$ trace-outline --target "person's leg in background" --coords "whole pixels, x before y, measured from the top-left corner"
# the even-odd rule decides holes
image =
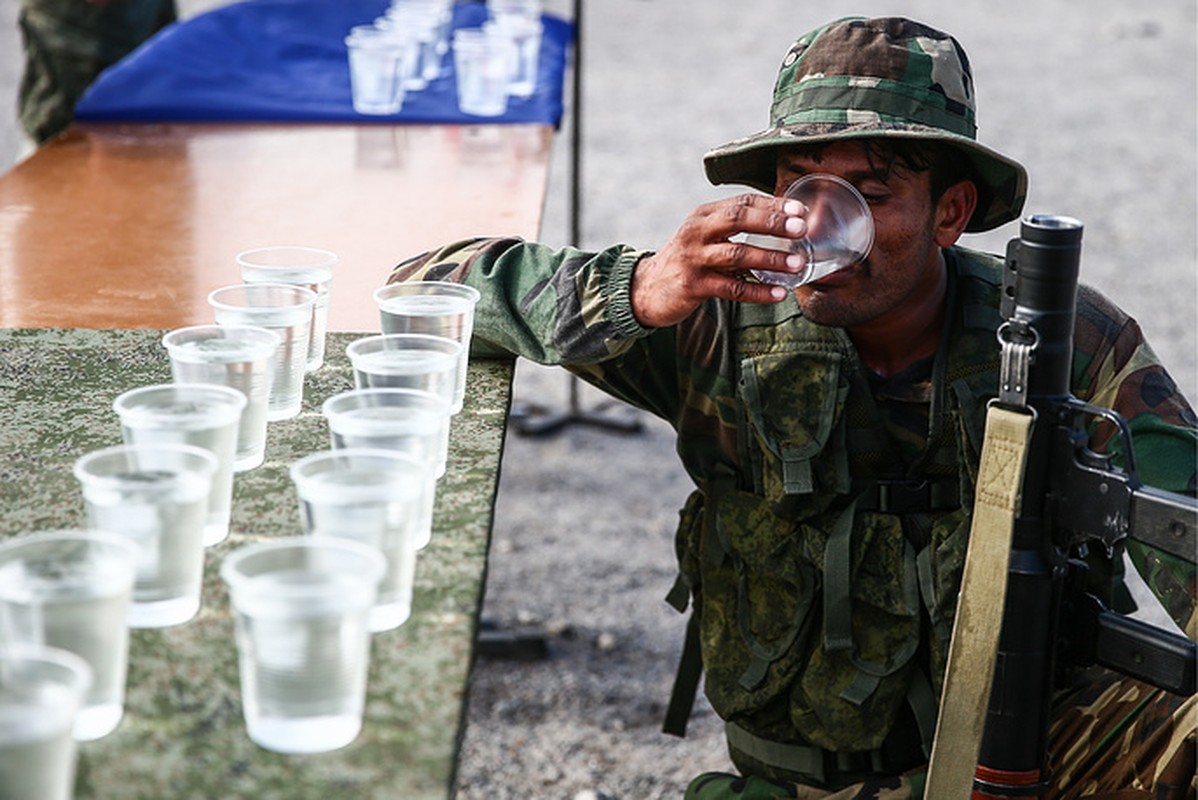
[[[162,27],[176,19],[175,0],[21,0],[18,20],[26,59],[18,94],[18,113],[21,124],[33,147],[40,146],[63,130],[72,122],[75,103],[100,72],[117,62]]]

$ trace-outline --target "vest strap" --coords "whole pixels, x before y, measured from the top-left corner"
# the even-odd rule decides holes
[[[673,688],[662,727],[663,732],[680,737],[685,737],[687,724],[691,715],[702,671],[702,663],[699,639],[698,613],[693,611],[688,620],[685,637]]]
[[[782,743],[763,738],[751,733],[735,722],[725,721],[725,731],[728,747],[776,769],[807,776],[821,784],[829,784],[829,778],[835,778],[838,774],[861,775],[887,772],[881,749],[851,752],[833,752],[814,746]]]

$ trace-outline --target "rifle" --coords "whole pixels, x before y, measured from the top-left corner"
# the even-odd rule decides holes
[[[1101,547],[1110,555],[1120,554],[1128,535],[1190,561],[1195,561],[1198,499],[1143,486],[1138,476],[1130,427],[1116,412],[1079,401],[1070,391],[1077,281],[1083,225],[1071,218],[1040,215],[1023,219],[1019,236],[1008,244],[1002,313],[1006,320],[999,332],[1003,356],[998,405],[1032,413],[1033,419],[1022,483],[1022,503],[1014,519],[1003,619],[989,702],[973,784],[973,798],[1040,797],[1048,786],[1047,735],[1053,690],[1062,669],[1098,664],[1182,696],[1194,695],[1198,665],[1198,642],[1108,610],[1101,600],[1085,591],[1086,564],[1077,555],[1081,547]],[[1123,465],[1088,448],[1087,423],[1101,417],[1116,427]]]

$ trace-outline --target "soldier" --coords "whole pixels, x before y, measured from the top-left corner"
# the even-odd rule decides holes
[[[24,47],[25,59],[18,100],[20,122],[32,144],[40,146],[67,127],[73,120],[75,103],[101,71],[117,62],[155,32],[176,18],[175,0],[21,0],[18,19]]]
[[[976,141],[972,76],[964,51],[949,35],[908,19],[849,19],[832,22],[798,39],[786,55],[775,88],[770,128],[705,154],[708,179],[766,190],[700,206],[660,249],[555,250],[513,239],[471,239],[414,258],[398,266],[390,280],[439,279],[465,282],[481,290],[475,332],[478,354],[513,354],[567,368],[613,395],[672,422],[679,453],[697,488],[682,509],[677,541],[681,577],[670,599],[680,610],[693,601],[692,627],[709,700],[726,724],[730,757],[741,775],[712,773],[693,780],[687,798],[918,798],[922,789],[963,562],[987,403],[998,391],[1001,259],[957,246],[961,233],[988,230],[1018,217],[1027,191],[1024,167]],[[1195,704],[1101,669],[1061,695],[1051,731],[1052,797],[1193,797]],[[1198,428],[1193,412],[1128,316],[1095,290],[1079,289],[1072,391],[1080,398],[1115,409],[1130,422],[1144,482],[1169,491],[1195,493]],[[802,236],[807,209],[780,196],[793,180],[816,172],[849,180],[868,201],[877,229],[872,250],[861,263],[793,291],[752,280],[751,270],[797,271],[789,255],[729,241],[736,233]],[[1180,627],[1195,635],[1193,568],[1134,541],[1129,552]],[[1098,593],[1125,611],[1119,559],[1091,552]],[[1112,432],[1099,424],[1090,445],[1101,451]]]

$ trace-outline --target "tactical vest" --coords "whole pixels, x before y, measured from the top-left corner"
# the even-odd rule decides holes
[[[1001,261],[974,252],[954,250],[948,252],[950,310],[933,368],[927,447],[915,464],[899,463],[889,448],[864,371],[845,332],[805,321],[795,304],[740,305],[734,340],[740,372],[738,385],[740,474],[715,478],[691,495],[683,510],[678,533],[680,580],[669,601],[683,611],[689,594],[695,603],[688,638],[701,654],[705,693],[727,727],[730,755],[742,772],[836,787],[872,774],[911,767],[910,754],[893,758],[896,720],[915,721],[902,736],[917,740],[916,765],[930,746],[965,553],[987,403],[998,387]],[[688,707],[685,656],[671,711]]]

